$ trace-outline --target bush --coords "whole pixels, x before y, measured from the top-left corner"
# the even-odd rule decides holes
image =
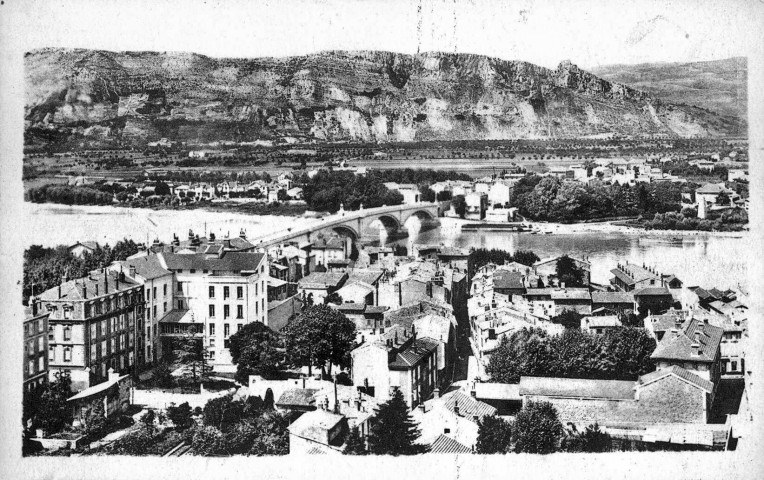
[[[528,453],[547,454],[555,451],[562,432],[562,426],[558,418],[557,411],[550,402],[537,402],[529,401],[526,405],[518,414],[514,423],[515,437],[515,453]]]

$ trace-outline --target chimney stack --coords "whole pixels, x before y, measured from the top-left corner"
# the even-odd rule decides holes
[[[240,230],[240,234],[239,237],[243,239],[246,239],[246,233],[244,229],[243,228]]]
[[[106,269],[104,267],[103,271],[104,279],[104,294],[107,294],[108,292],[108,277]]]
[[[87,281],[83,281],[83,288],[82,286],[83,298],[86,299],[87,299]]]
[[[440,398],[440,390],[439,388],[435,388],[433,391],[433,398],[438,399],[436,398]]]
[[[334,413],[339,415],[340,411],[340,404],[339,406],[337,387],[336,376],[334,379]]]
[[[39,306],[38,300],[34,297],[30,297],[30,302],[32,310],[32,315],[35,316],[38,314],[38,304]]]
[[[694,340],[696,344],[699,344],[700,342],[701,331],[696,329],[694,333]]]
[[[129,275],[132,279],[133,278],[136,276],[136,268],[134,265],[130,265],[129,270]]]
[[[460,410],[458,404],[458,400],[455,400],[454,404],[453,411],[456,416],[459,416],[460,414]]]
[[[62,297],[61,284],[59,284],[58,287],[58,298],[60,299]]]

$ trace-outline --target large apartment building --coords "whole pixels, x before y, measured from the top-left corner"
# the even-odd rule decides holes
[[[128,373],[144,364],[143,351],[144,297],[142,285],[127,277],[124,273],[104,268],[90,272],[88,276],[71,280],[66,279],[58,286],[50,289],[39,295],[42,306],[49,312],[48,353],[49,373],[54,374],[60,371],[66,371],[70,373],[74,390],[83,390],[108,379],[108,370],[113,369],[121,373]]]
[[[24,327],[24,348],[23,379],[24,391],[31,390],[47,381],[48,369],[48,312],[40,308],[39,299],[31,298],[29,307],[25,310]]]
[[[171,277],[163,275],[154,279],[167,279],[150,287],[152,298],[156,298],[152,292],[156,286],[159,297],[155,303],[149,302],[151,308],[157,307],[157,316],[152,314],[152,318],[158,318],[159,334],[165,339],[187,335],[193,335],[203,339],[210,364],[219,369],[232,366],[228,343],[229,337],[244,325],[253,322],[268,324],[267,295],[269,274],[265,255],[261,253],[218,250],[214,253],[160,253],[148,256],[146,262],[152,262],[152,272],[168,271]],[[168,285],[169,297],[163,296],[164,285]]]

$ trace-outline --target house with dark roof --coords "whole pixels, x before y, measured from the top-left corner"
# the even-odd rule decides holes
[[[97,242],[93,241],[83,241],[85,242],[78,241],[78,242],[68,247],[69,253],[77,257],[82,257],[86,254],[91,254],[95,252],[99,246]]]
[[[460,443],[452,438],[442,434],[431,444],[428,453],[437,454],[469,454],[474,453],[472,449]]]
[[[654,287],[646,287],[633,291],[636,310],[639,314],[662,313],[673,307],[679,306],[680,304],[668,288],[664,286],[656,286]]]
[[[615,292],[595,291],[591,292],[592,306],[592,314],[597,315],[607,315],[621,313],[628,313],[634,311],[634,296],[632,292],[623,292],[619,291]]]
[[[620,291],[627,292],[631,292],[649,287],[657,287],[680,288],[682,283],[675,276],[658,272],[656,268],[643,265],[641,266],[627,262],[623,264],[619,263],[616,268],[611,270],[613,277],[610,281],[611,285]]]
[[[523,274],[519,272],[501,269],[498,269],[493,272],[493,287],[495,292],[506,295],[523,295],[526,291]]]
[[[378,337],[363,343],[351,352],[353,385],[363,385],[364,392],[381,402],[389,399],[392,391],[396,389],[401,391],[409,408],[415,407],[433,394],[442,384],[444,380],[439,377],[438,364],[438,348],[441,342],[432,338],[418,336],[414,327],[408,329],[396,325],[385,329]]]
[[[702,320],[693,318],[684,322],[681,328],[674,328],[666,333],[651,356],[655,361],[658,370],[679,366],[710,382],[714,385],[718,384],[720,373],[721,352],[720,347],[724,330],[709,323],[707,319]]]
[[[315,256],[315,264],[327,266],[333,261],[347,260],[350,253],[350,239],[334,235],[319,238],[312,242],[311,250]]]
[[[316,410],[317,407],[314,395],[320,390],[315,388],[291,388],[283,391],[275,403],[275,406],[283,410],[301,411],[304,412]]]

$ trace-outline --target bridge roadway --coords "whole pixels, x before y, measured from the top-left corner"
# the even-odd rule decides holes
[[[318,219],[300,228],[289,228],[266,235],[248,239],[258,248],[266,248],[292,241],[311,241],[311,234],[323,231],[341,231],[349,234],[357,241],[370,231],[370,224],[379,219],[387,229],[398,230],[405,226],[406,221],[413,216],[423,219],[432,220],[441,215],[441,204],[422,202],[414,204],[407,204],[349,211],[340,210],[338,213]]]

